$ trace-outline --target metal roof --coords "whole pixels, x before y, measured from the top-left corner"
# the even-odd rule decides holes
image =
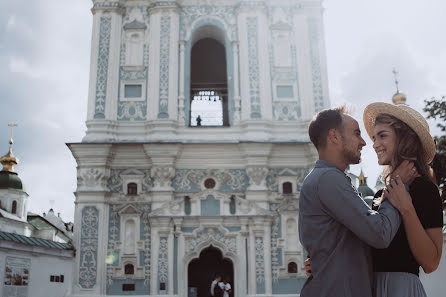
[[[59,249],[70,250],[74,249],[71,243],[62,243],[49,240],[42,239],[34,237],[30,237],[22,235],[6,232],[4,232],[0,231],[0,240],[4,240],[16,242],[30,245],[46,247]]]

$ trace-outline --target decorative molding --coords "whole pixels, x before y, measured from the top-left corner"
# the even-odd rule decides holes
[[[224,170],[214,169],[210,170],[198,169],[177,169],[172,184],[176,192],[200,192],[202,189],[201,185],[205,178],[214,178],[217,182],[217,186],[216,190],[223,192],[242,192],[246,190],[249,184],[249,179],[244,169],[228,169]]]
[[[78,170],[77,183],[77,191],[90,191],[94,190],[99,191],[103,191],[106,189],[106,185],[107,177],[104,168],[81,168]]]
[[[165,283],[166,285],[166,290],[169,286],[168,281],[168,238],[166,237],[160,237],[159,249],[158,258],[158,282],[161,283]]]
[[[121,249],[124,244],[120,238],[121,228],[121,216],[130,215],[136,216],[140,218],[140,234],[137,235],[144,246],[138,247],[140,257],[144,258],[135,265],[136,270],[142,269],[137,266],[143,266],[144,274],[144,285],[148,286],[150,282],[151,270],[151,228],[149,218],[149,214],[151,211],[151,203],[121,203],[119,204],[113,204],[109,206],[109,219],[108,234],[107,257],[106,261],[107,265],[107,285],[112,285],[114,281],[113,277],[117,269],[122,271],[124,263],[120,256]]]
[[[204,244],[202,243],[217,243],[219,247],[223,249],[225,252],[229,252],[236,256],[237,252],[236,234],[228,234],[225,230],[218,227],[203,227],[193,231],[192,234],[185,235],[185,241],[186,249],[185,254],[188,255],[192,253],[197,253],[199,252],[198,248]]]
[[[265,186],[265,179],[269,171],[267,166],[249,166],[246,168],[246,172],[250,180],[250,185],[253,186],[253,185],[258,186]]]
[[[255,263],[256,283],[259,284],[264,284],[265,280],[265,274],[264,247],[264,242],[263,237],[255,237]]]
[[[118,109],[118,117],[117,115],[118,120],[137,121],[142,121],[146,120],[146,115],[147,105],[146,101],[140,102],[142,101],[125,101],[123,102],[119,102]]]
[[[320,56],[320,49],[319,51],[321,37],[319,25],[317,19],[312,18],[308,20],[308,30],[310,49],[310,59],[312,75],[313,87],[313,93],[314,109],[316,113],[324,108],[324,103],[322,81],[321,65]]]
[[[105,113],[106,93],[107,89],[108,69],[110,45],[111,25],[111,17],[100,17],[100,24],[99,37],[98,56],[97,69],[96,80],[95,110],[94,119],[105,119]]]
[[[270,168],[269,172],[266,178],[266,184],[269,190],[273,191],[274,192],[279,192],[279,186],[278,177],[281,176],[291,176],[296,177],[296,186],[298,191],[299,191],[305,177],[308,173],[309,172],[309,168]]]
[[[128,175],[143,176],[141,188],[141,193],[147,193],[153,186],[153,181],[150,173],[150,169],[110,169],[110,176],[107,181],[107,188],[110,192],[115,193],[124,193],[123,180],[121,176]]]
[[[194,23],[201,19],[213,19],[217,18],[224,22],[225,30],[230,41],[237,39],[236,18],[237,14],[236,14],[234,6],[222,6],[212,4],[214,5],[207,5],[185,6],[181,7],[181,13],[180,20],[181,24],[180,28],[180,38],[184,40],[189,40]]]
[[[260,119],[261,117],[260,85],[259,60],[258,62],[258,22],[257,17],[247,17],[247,30],[248,52],[248,61],[250,100],[250,119]]]
[[[99,212],[97,208],[93,206],[86,206],[82,209],[81,224],[81,230],[80,245],[79,249],[80,253],[79,261],[79,285],[85,289],[91,289],[96,285],[97,279],[98,248],[99,217]]]
[[[273,116],[274,120],[279,121],[295,121],[299,119],[301,113],[300,104],[299,104],[295,102],[274,102],[273,105]]]
[[[169,88],[169,70],[170,40],[171,20],[171,16],[162,16],[160,22],[160,33],[161,31],[160,40],[160,56],[159,83],[159,106],[158,119],[164,119],[169,117],[168,110]]]
[[[171,188],[172,177],[173,179],[175,175],[175,168],[171,166],[153,166],[151,170],[151,176],[153,180],[154,186],[154,188],[158,189],[163,188]]]

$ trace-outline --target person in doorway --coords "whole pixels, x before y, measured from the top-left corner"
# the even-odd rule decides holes
[[[227,279],[228,278],[223,278],[223,280],[221,284],[220,282],[221,286],[222,290],[223,288],[224,294],[223,292],[223,297],[230,297],[231,292],[232,294],[231,286]]]
[[[221,275],[217,274],[216,275],[214,279],[211,284],[210,293],[211,297],[223,297],[223,291],[220,285],[219,285],[221,282]]]
[[[378,211],[371,210],[362,199],[348,177],[344,172],[349,164],[358,164],[361,156],[361,150],[366,144],[361,136],[361,132],[357,121],[347,114],[345,107],[320,111],[309,125],[309,135],[318,152],[319,157],[314,168],[304,180],[299,199],[299,234],[301,243],[311,256],[312,276],[308,278],[301,291],[300,297],[356,296],[372,297],[373,276],[371,247],[384,248],[388,246],[398,230],[401,220],[399,213],[388,201],[383,201]],[[414,178],[413,163],[405,162],[393,173],[400,175],[406,184]]]

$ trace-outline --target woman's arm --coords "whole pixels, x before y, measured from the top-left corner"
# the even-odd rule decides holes
[[[392,180],[384,192],[384,194],[389,200],[399,211],[402,217],[410,249],[416,260],[422,267],[425,273],[430,273],[436,270],[439,264],[441,258],[443,237],[442,228],[434,228],[424,229],[418,217],[412,202],[411,196],[406,190],[403,183],[398,176],[396,180]]]

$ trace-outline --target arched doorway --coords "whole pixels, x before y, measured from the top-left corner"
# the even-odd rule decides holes
[[[200,254],[199,258],[193,259],[188,266],[188,288],[197,288],[197,297],[209,297],[210,293],[210,286],[216,274],[220,274],[228,280],[232,287],[232,292],[234,292],[234,275],[233,264],[231,260],[227,258],[224,258],[222,253],[219,249],[212,246],[212,245],[203,250]]]

